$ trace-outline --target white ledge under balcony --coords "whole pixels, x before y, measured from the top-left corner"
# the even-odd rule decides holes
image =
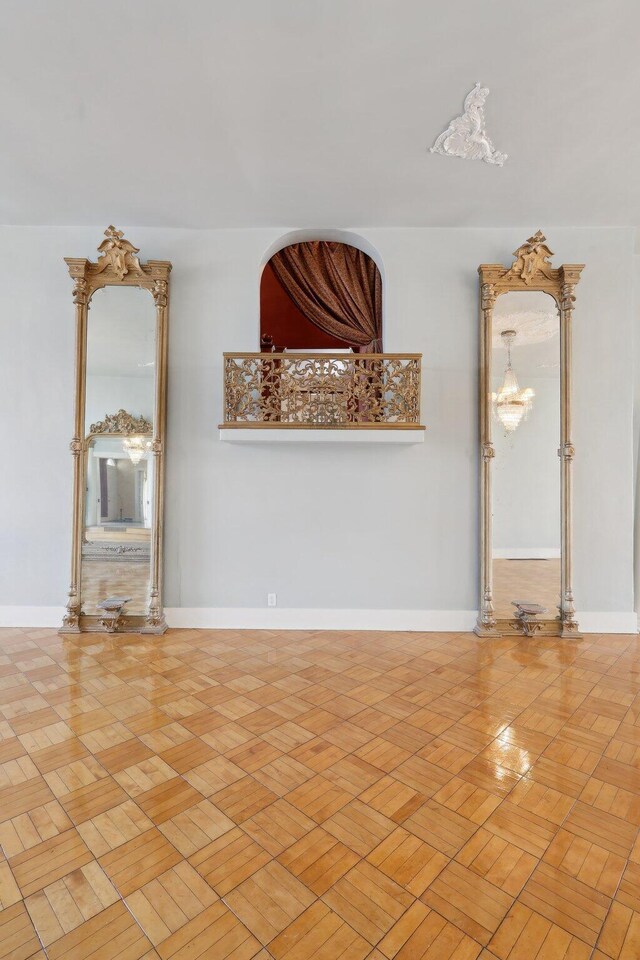
[[[285,441],[418,443],[423,442],[425,427],[420,424],[420,397],[421,355],[388,353],[372,354],[320,351],[286,353],[224,353],[224,423],[220,424],[220,440],[247,443]]]

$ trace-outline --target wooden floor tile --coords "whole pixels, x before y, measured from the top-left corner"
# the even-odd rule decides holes
[[[448,857],[453,857],[464,845],[477,830],[478,825],[454,811],[430,799],[411,816],[404,820],[403,826],[407,830],[420,838]]]
[[[71,828],[44,842],[11,858],[9,864],[24,898],[90,862],[94,858],[75,828]]]
[[[307,816],[319,823],[323,822],[334,814],[351,800],[352,795],[319,773],[286,795],[287,802],[296,807]]]
[[[67,830],[73,826],[60,804],[55,799],[50,802],[30,810],[0,824],[0,845],[6,858],[10,858],[43,842]]]
[[[200,914],[208,907],[219,899],[214,891],[186,861],[182,861],[129,895],[125,901],[129,909],[151,942],[157,946]]]
[[[369,853],[394,830],[396,826],[394,822],[358,799],[354,799],[323,823],[323,828],[347,846],[363,857]]]
[[[190,784],[180,777],[174,777],[169,780],[165,780],[143,793],[136,796],[136,802],[146,815],[156,824],[160,824],[184,811],[202,800],[203,796]]]
[[[84,841],[95,857],[99,857],[136,837],[150,829],[154,824],[144,814],[135,802],[131,800],[127,801],[79,824],[77,828]]]
[[[151,948],[151,944],[122,901],[120,900],[58,940],[47,949],[48,960],[104,960],[108,957],[126,957],[126,960],[142,960],[146,958]]]
[[[256,780],[277,796],[282,797],[300,786],[313,777],[314,772],[302,763],[290,756],[282,756],[262,766],[252,774]]]
[[[91,861],[87,864],[73,871],[39,891],[26,898],[26,905],[41,942],[46,948],[120,899],[117,892],[96,861]]]
[[[456,861],[451,861],[429,886],[421,897],[423,902],[460,928],[469,936],[486,946],[513,903],[513,897],[496,887],[484,878]]]
[[[160,832],[154,827],[141,834],[137,837],[117,847],[99,859],[100,864],[123,898],[128,896],[181,861],[182,857]]]
[[[432,797],[435,802],[457,813],[470,822],[480,825],[501,805],[501,797],[459,777],[453,777]]]
[[[157,949],[158,955],[162,960],[204,960],[209,957],[219,960],[252,960],[260,952],[260,944],[247,929],[221,901],[217,901],[183,926],[160,944]]]
[[[278,796],[254,778],[248,776],[213,794],[210,801],[219,809],[236,823],[240,824],[277,800]]]
[[[323,896],[324,902],[372,945],[376,945],[414,901],[414,897],[406,890],[367,861],[361,861],[331,887]]]
[[[592,842],[561,828],[544,855],[543,861],[609,897],[613,897],[619,885],[626,863],[625,859]]]
[[[449,858],[414,835],[402,828],[396,828],[394,832],[388,835],[367,857],[367,861],[391,878],[416,897],[420,896],[449,862]]]
[[[16,904],[0,911],[0,960],[36,960],[40,949],[40,944],[28,913],[23,903]]]
[[[387,817],[397,823],[401,823],[418,810],[424,803],[426,798],[416,790],[388,775],[381,779],[361,794],[359,799]]]
[[[281,799],[264,808],[243,822],[243,830],[268,852],[275,857],[291,846],[298,840],[316,827],[315,822],[285,800]],[[325,828],[330,831],[330,825],[334,817],[325,822]],[[340,816],[339,812],[336,817]]]
[[[358,862],[359,856],[320,826],[306,834],[278,857],[278,861],[316,894],[320,896],[326,892]]]
[[[190,856],[233,828],[234,823],[208,800],[204,799],[157,825],[163,834],[184,857]]]
[[[66,813],[75,824],[80,824],[126,801],[128,797],[126,793],[112,777],[108,776],[87,785],[67,794],[60,798],[60,802]]]
[[[322,902],[317,901],[300,916],[281,934],[269,944],[269,953],[277,960],[334,960],[338,957],[342,960],[363,960],[371,951],[371,945],[356,933],[350,926]]]
[[[34,808],[45,805],[56,798],[46,782],[40,775],[30,780],[16,786],[9,786],[0,790],[0,822],[4,822],[29,811]]]
[[[499,960],[589,960],[592,948],[583,941],[572,935],[550,920],[525,906],[517,900],[489,944],[489,957],[495,956]]]
[[[594,947],[611,903],[610,898],[545,862],[538,866],[519,897],[520,902],[579,939]]]
[[[603,927],[598,942],[598,950],[594,956],[611,958],[611,960],[636,960],[640,954],[640,913],[620,903],[614,901]]]
[[[513,897],[518,895],[538,863],[538,859],[514,844],[481,827],[470,839],[454,858],[460,863]]]
[[[380,956],[392,960],[476,960],[482,950],[481,945],[472,939],[460,929],[418,900],[398,921],[379,945]]]
[[[287,927],[316,900],[315,895],[292,874],[276,861],[272,861],[252,875],[225,897],[225,902],[235,914],[261,943],[266,945]]]
[[[246,879],[271,860],[271,856],[256,842],[239,828],[236,827],[218,838],[191,856],[188,860],[220,896],[224,896]]]
[[[7,861],[0,861],[0,911],[22,900],[22,895]]]
[[[640,913],[640,863],[629,862],[625,869],[619,886],[615,892],[616,900],[622,904],[634,910],[635,912]]]
[[[484,824],[487,830],[518,847],[535,857],[541,858],[556,834],[558,829],[557,825],[523,808],[519,805],[512,804],[509,800],[505,800]]]
[[[564,829],[600,846],[623,858],[628,857],[636,839],[637,829],[634,825],[620,818],[581,802],[577,801],[562,825]]]
[[[245,777],[245,773],[241,768],[224,757],[219,756],[215,758],[197,766],[184,774],[184,778],[205,797],[209,797],[225,787]]]

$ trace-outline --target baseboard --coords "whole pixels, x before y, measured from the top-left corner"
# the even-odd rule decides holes
[[[510,548],[493,548],[492,553],[493,559],[512,559],[516,560],[537,559],[560,559],[561,553],[560,548],[548,547],[522,548]]]
[[[59,628],[66,612],[65,607],[27,606],[0,606],[0,627],[27,628]]]
[[[473,630],[477,616],[476,611],[411,610],[397,609],[324,609],[299,608],[171,608],[164,610],[169,627],[242,629],[353,630],[370,630],[440,632],[464,632]]]
[[[477,611],[377,609],[245,608],[198,608],[165,608],[168,627],[202,629],[338,630],[371,630],[437,632],[470,632],[475,626]],[[65,607],[23,606],[0,606],[0,628],[59,628],[65,611]],[[577,619],[582,633],[634,634],[638,632],[638,615],[634,612],[594,612],[578,611]]]
[[[637,633],[639,626],[638,614],[634,612],[623,612],[613,611],[595,612],[578,610],[576,617],[581,633],[631,634]]]

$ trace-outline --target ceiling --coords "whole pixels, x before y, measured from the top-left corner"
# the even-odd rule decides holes
[[[529,6],[508,0],[448,0],[447,4],[412,0],[113,0],[100,4],[81,0],[3,0],[0,40],[0,118],[4,147],[0,161],[0,224],[90,224],[111,222],[170,227],[323,226],[380,226],[640,225],[640,113],[638,109],[640,8],[635,0],[581,0],[580,4],[543,0]],[[430,154],[427,149],[461,108],[464,97],[478,79],[491,90],[486,107],[487,129],[497,149],[510,155],[504,167]]]

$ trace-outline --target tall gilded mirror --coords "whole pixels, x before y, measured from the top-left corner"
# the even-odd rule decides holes
[[[480,608],[476,631],[480,636],[504,634],[578,636],[572,585],[571,477],[574,448],[571,439],[571,322],[576,288],[583,265],[571,264],[554,268],[549,261],[553,254],[539,231],[515,252],[513,265],[482,264],[479,268],[481,301],[480,320],[481,545],[480,556]]]
[[[98,249],[101,257],[95,263],[85,259],[65,258],[73,281],[76,310],[76,379],[75,428],[71,446],[74,463],[73,524],[71,582],[62,632],[94,631],[162,633],[166,628],[162,604],[163,459],[165,439],[168,300],[170,262],[159,261],[140,262],[137,249],[111,225]]]

